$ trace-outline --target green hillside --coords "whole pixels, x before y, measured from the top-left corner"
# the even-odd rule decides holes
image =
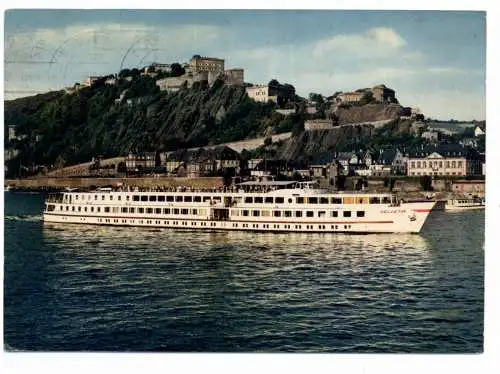
[[[269,126],[277,126],[284,117],[273,115],[274,105],[254,102],[247,97],[244,87],[224,85],[222,81],[216,81],[210,88],[195,84],[191,89],[185,88],[173,93],[160,92],[153,78],[146,76],[134,76],[131,82],[121,78],[116,85],[104,85],[104,78],[91,88],[86,87],[71,95],[60,91],[5,102],[5,135],[10,125],[16,126],[16,133],[24,136],[9,142],[5,136],[5,148],[19,150],[20,154],[6,164],[11,174],[19,169],[18,164],[29,165],[35,164],[63,166],[85,162],[98,155],[109,157],[135,152],[150,151],[167,151],[185,147],[203,146],[261,136]]]

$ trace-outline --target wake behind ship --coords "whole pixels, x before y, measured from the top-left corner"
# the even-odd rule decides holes
[[[233,189],[217,190],[195,190],[188,188],[165,190],[130,188],[102,188],[95,191],[85,192],[74,191],[51,195],[46,200],[43,218],[45,222],[81,224],[159,227],[210,230],[238,230],[251,231],[349,233],[392,233],[396,232],[419,233],[435,203],[431,202],[404,202],[398,199],[396,195],[388,193],[331,193],[315,187],[314,182],[274,181],[255,182],[251,181],[238,184]]]

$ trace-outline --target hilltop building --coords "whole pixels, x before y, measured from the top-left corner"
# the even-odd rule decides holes
[[[366,94],[371,92],[375,101],[381,103],[396,103],[398,102],[395,96],[395,91],[389,88],[382,84],[383,85],[378,85],[371,88],[360,89],[352,92],[339,93],[335,98],[335,103],[356,103],[361,101],[361,100]],[[411,115],[411,108],[408,114]]]
[[[83,85],[87,87],[91,87],[96,81],[102,78],[101,76],[89,76],[83,83]]]
[[[346,103],[350,103],[359,102],[364,94],[364,92],[345,92],[347,93],[342,93],[337,96],[337,101],[339,102]]]
[[[169,73],[172,71],[171,64],[159,63],[154,62],[149,66],[145,68],[145,73],[148,74],[154,71],[154,72],[158,72],[160,71]]]
[[[272,101],[277,104],[278,98],[278,94],[276,90],[268,85],[255,85],[250,87],[246,87],[246,92],[249,97],[250,98],[258,102],[265,102]]]
[[[266,102],[271,101],[280,106],[285,105],[295,99],[295,88],[288,84],[280,84],[276,82],[276,84],[259,84],[246,87],[246,92],[249,97],[254,100],[260,102]]]
[[[211,72],[224,73],[224,59],[222,59],[211,57],[203,57],[199,55],[194,55],[189,62],[191,68],[193,73],[202,72]]]
[[[170,77],[162,79],[156,81],[157,86],[163,91],[176,92],[184,85],[189,88],[193,86],[194,83],[199,82],[201,83],[206,82],[210,87],[217,79],[221,79],[228,85],[244,85],[244,70],[240,68],[236,68],[224,70],[224,59],[209,57],[202,57],[198,55],[194,55],[189,62],[182,65],[185,71],[184,75],[177,77]],[[157,63],[152,65],[156,70],[159,69],[167,72],[171,72],[171,65],[167,64],[159,64]]]
[[[395,91],[391,89],[386,87],[386,86],[382,84],[372,88],[371,91],[375,100],[382,103],[397,103],[397,101],[395,95]]]

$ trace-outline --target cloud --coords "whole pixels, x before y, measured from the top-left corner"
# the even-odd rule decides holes
[[[406,45],[406,41],[391,28],[383,27],[379,27],[370,29],[363,33],[359,34],[342,34],[323,39],[316,42],[313,51],[313,56],[317,58],[323,57],[333,52],[338,53],[342,53],[357,54],[358,57],[370,57],[374,58],[385,57],[389,54],[393,54]]]
[[[451,74],[455,75],[468,74],[472,74],[470,73],[476,74],[477,72],[468,71],[466,70],[450,66],[443,66],[441,67],[430,67],[426,68],[426,72],[436,74]]]
[[[486,107],[484,96],[484,92],[480,92],[474,91],[470,92],[457,90],[433,90],[427,92],[423,91],[407,90],[397,93],[400,100],[405,103],[413,103],[413,105],[422,109],[424,115],[439,119],[445,119],[470,120],[474,119],[479,120],[485,119]]]
[[[406,45],[406,41],[391,28],[381,27],[376,27],[378,28],[373,28],[367,31],[366,34],[367,38],[372,40],[376,43],[389,46],[393,48],[399,48]]]
[[[427,114],[433,117],[451,117],[459,119],[469,111],[478,119],[484,119],[484,71],[467,69],[452,64],[438,65],[421,51],[417,50],[394,29],[386,27],[376,27],[358,33],[327,35],[322,38],[294,43],[270,44],[265,43],[255,44],[253,48],[244,48],[245,42],[249,40],[248,30],[234,26],[220,26],[187,24],[161,27],[142,24],[110,24],[75,25],[59,29],[41,29],[29,32],[5,36],[5,89],[10,91],[6,98],[14,97],[11,91],[59,89],[85,79],[89,75],[116,73],[122,67],[142,67],[154,61],[163,62],[185,61],[195,54],[218,56],[225,58],[227,67],[240,67],[245,69],[245,81],[253,83],[265,83],[274,78],[294,85],[300,95],[307,96],[310,91],[329,95],[336,91],[348,91],[383,83],[395,89],[397,96],[404,105],[419,106]]]
[[[41,29],[6,36],[5,44],[6,90],[21,89],[28,87],[33,81],[44,80],[48,89],[60,88],[60,84],[72,84],[76,80],[83,80],[87,75],[112,73],[116,72],[122,67],[134,67],[148,64],[154,61],[183,61],[193,54],[208,51],[219,43],[222,34],[219,26],[186,24],[178,26],[160,27],[137,24],[98,24],[94,25],[74,25],[59,29]],[[66,72],[67,79],[63,79]]]
[[[426,114],[436,118],[467,118],[471,116],[481,119],[485,118],[484,91],[484,72],[450,65],[441,65],[430,64],[431,58],[427,58],[422,52],[411,47],[394,29],[380,27],[356,34],[342,34],[334,35],[315,41],[294,45],[263,46],[249,50],[234,51],[230,56],[230,61],[236,61],[246,68],[245,75],[247,82],[264,83],[273,78],[293,84],[301,96],[307,96],[310,91],[329,95],[338,90],[348,91],[383,83],[396,90],[396,94],[403,105],[420,107]]]

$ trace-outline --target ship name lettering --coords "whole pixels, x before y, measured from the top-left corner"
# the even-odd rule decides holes
[[[392,210],[382,210],[381,213],[383,214],[387,214],[402,213],[406,213],[406,210],[404,209],[394,209]]]

